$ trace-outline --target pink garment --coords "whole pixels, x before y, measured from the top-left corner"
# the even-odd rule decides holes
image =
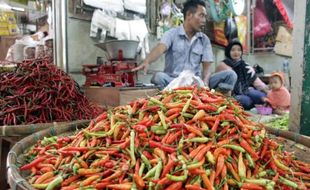
[[[271,90],[267,95],[267,102],[270,103],[273,109],[278,109],[289,110],[290,106],[291,99],[289,91],[283,86],[282,87],[276,90]]]

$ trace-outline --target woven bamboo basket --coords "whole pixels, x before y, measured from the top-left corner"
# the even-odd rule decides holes
[[[70,123],[64,123],[56,124],[48,127],[50,128],[35,133],[22,139],[22,140],[16,143],[12,148],[8,154],[7,159],[7,174],[8,182],[12,190],[25,190],[34,189],[29,184],[22,176],[28,175],[25,173],[20,173],[20,172],[17,166],[19,163],[23,163],[22,155],[25,149],[29,148],[33,145],[39,140],[45,137],[56,136],[61,136],[68,135],[73,133],[77,130],[88,126],[89,122],[88,119],[84,121],[78,121]]]
[[[87,125],[79,125],[70,125],[63,127],[57,128],[53,127],[49,129],[38,132],[23,139],[14,146],[9,153],[7,159],[7,163],[8,167],[7,168],[8,182],[10,185],[12,190],[34,190],[34,188],[22,177],[27,175],[27,173],[21,173],[16,165],[23,163],[23,159],[22,155],[24,150],[31,146],[35,144],[39,140],[44,138],[42,137],[59,136],[63,136],[73,134],[77,129],[81,129],[87,127]],[[310,159],[308,155],[310,154],[310,138],[308,137],[297,134],[294,134],[293,140],[287,139],[291,137],[286,135],[285,131],[267,129],[268,133],[271,133],[270,137],[275,139],[277,141],[283,143],[286,150],[295,152],[298,159],[305,161],[309,163]],[[297,141],[299,146],[293,146],[297,144]]]
[[[77,121],[65,122],[61,122],[45,123],[41,123],[25,125],[19,125],[11,126],[3,125],[5,126],[0,126],[0,137],[4,136],[5,137],[13,137],[20,136],[24,137],[42,130],[52,127],[60,127],[70,125],[78,124],[82,123],[89,122],[89,120],[75,120]]]

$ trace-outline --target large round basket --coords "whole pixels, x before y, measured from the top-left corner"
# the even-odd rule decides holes
[[[87,127],[89,123],[89,121],[84,121],[83,123],[79,122],[79,123],[68,124],[60,127],[58,126],[54,126],[44,130],[38,132],[24,138],[20,141],[15,144],[12,148],[8,154],[7,159],[7,172],[8,182],[12,190],[26,190],[35,189],[30,186],[30,185],[23,177],[23,176],[28,174],[21,173],[17,166],[17,165],[22,164],[24,163],[23,156],[22,156],[24,151],[28,148],[35,144],[38,140],[45,138],[43,137],[57,136],[61,136],[68,135],[73,133],[79,129]]]
[[[3,125],[5,126],[0,126],[0,173],[1,173],[5,174],[6,170],[6,160],[8,153],[10,149],[15,143],[19,141],[23,138],[27,136],[35,133],[39,131],[53,127],[55,128],[58,127],[62,127],[70,125],[78,125],[89,122],[89,120],[78,120],[76,121],[64,122],[42,123],[33,124],[25,125],[19,125],[11,126]],[[0,178],[0,187],[2,187],[6,185],[7,184],[6,179],[6,175],[1,175]]]
[[[30,190],[35,189],[22,177],[28,174],[21,173],[17,166],[24,163],[22,154],[24,150],[33,145],[39,140],[45,137],[55,136],[62,136],[69,135],[80,129],[84,128],[88,125],[78,125],[69,125],[61,128],[53,127],[49,129],[36,133],[27,137],[23,139],[17,143],[15,145],[11,150],[8,155],[7,162],[8,167],[7,171],[8,177],[8,182],[10,185],[12,190]],[[289,141],[290,136],[286,132],[277,130],[267,129],[271,135],[270,134],[270,138],[274,138],[277,141],[284,145],[285,149],[289,151],[293,151],[299,160],[305,161],[310,163],[310,159],[308,155],[310,154],[310,138],[308,137],[297,134],[293,134],[294,138],[293,136]]]

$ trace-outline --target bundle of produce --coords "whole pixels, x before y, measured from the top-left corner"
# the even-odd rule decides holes
[[[271,121],[266,123],[266,126],[278,129],[284,130],[288,130],[289,120],[289,114],[286,114],[284,115],[279,118],[275,118],[275,119]]]
[[[246,114],[235,101],[201,88],[190,87],[163,92],[157,96],[144,99],[139,99],[125,106],[117,107],[110,111],[103,113],[90,123],[88,127],[71,136],[46,138],[29,148],[24,155],[28,162],[19,169],[31,171],[31,175],[27,179],[34,188],[41,189],[119,189],[125,190],[136,189],[166,189],[170,190],[185,189],[193,190],[234,189],[253,189],[257,190],[270,189],[305,189],[310,188],[310,165],[296,159],[292,154],[282,150],[280,145],[267,137],[264,127],[260,124],[249,121]]]
[[[18,64],[16,71],[12,72],[0,73],[0,125],[8,125],[29,124],[38,123],[61,122],[95,118],[103,110],[97,106],[90,104],[84,95],[80,90],[78,84],[67,74],[50,63],[48,59],[41,59],[28,61]]]

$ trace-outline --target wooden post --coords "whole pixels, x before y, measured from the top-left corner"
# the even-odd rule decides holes
[[[310,1],[308,0],[307,0],[305,8],[306,10],[305,19],[305,23],[304,30],[305,28],[304,37],[304,61],[303,59],[304,65],[304,72],[303,89],[302,87],[303,93],[302,98],[301,111],[300,132],[300,133],[305,135],[310,136]]]
[[[289,130],[293,132],[299,133],[310,136],[310,37],[310,29],[309,31],[310,23],[310,0],[299,0],[295,1],[294,14],[293,46],[293,55],[292,64],[290,64],[290,69],[292,77],[292,83],[291,94],[292,100],[290,114]]]

